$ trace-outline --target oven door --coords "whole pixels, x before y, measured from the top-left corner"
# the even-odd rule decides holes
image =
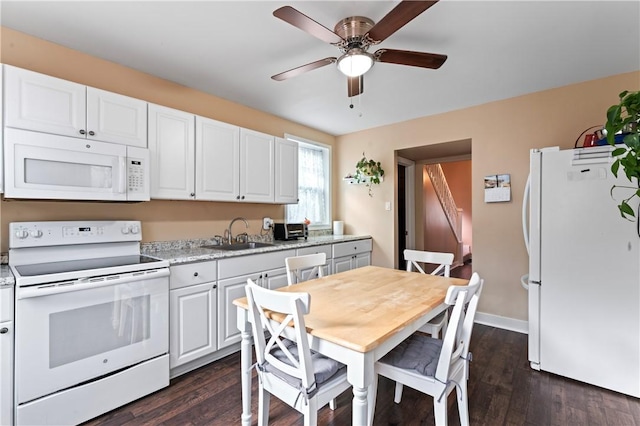
[[[75,199],[121,201],[127,200],[127,147],[123,145],[113,144],[7,128],[4,135],[5,153],[4,157],[5,171],[5,196],[12,198],[62,199]]]
[[[168,284],[169,268],[157,270],[99,277],[80,281],[35,287],[17,288],[16,311],[15,360],[17,403],[21,404],[102,376],[133,365],[168,352]]]

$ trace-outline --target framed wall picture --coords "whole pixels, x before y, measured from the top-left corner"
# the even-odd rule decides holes
[[[484,181],[485,201],[486,203],[497,202],[506,202],[511,201],[511,191],[510,174],[498,174],[494,175],[485,176]]]

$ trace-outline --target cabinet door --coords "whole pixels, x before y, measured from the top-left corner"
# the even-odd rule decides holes
[[[274,203],[274,137],[266,134],[245,129],[240,129],[240,201],[251,202]]]
[[[0,152],[3,152],[3,139],[4,131],[2,131],[4,123],[3,118],[3,106],[4,102],[3,93],[3,87],[4,83],[3,72],[4,66],[0,64]],[[0,154],[0,193],[4,192],[3,177],[4,177],[2,156]]]
[[[196,122],[196,198],[200,200],[225,201],[237,201],[240,197],[240,169],[239,127],[198,116]]]
[[[151,104],[149,110],[148,132],[149,136],[149,146],[151,161],[151,198],[162,199],[194,199],[195,131],[195,116],[181,111]]]
[[[298,143],[296,142],[281,138],[275,138],[275,203],[290,204],[296,204],[298,201]]]
[[[275,289],[287,286],[288,284],[287,276],[286,272],[286,268],[280,268],[275,270],[271,270],[264,273],[261,285],[266,288],[274,290]]]
[[[86,128],[86,86],[34,72],[10,66],[5,66],[5,105],[5,126],[55,134],[85,138]]]
[[[353,267],[358,268],[371,265],[371,252],[367,252],[365,253],[361,253],[357,255],[353,258],[354,263]]]
[[[147,148],[147,102],[137,99],[87,86],[87,138],[102,141]]]
[[[10,425],[14,423],[12,422],[14,406],[13,408],[13,348],[14,330],[12,320],[5,322],[0,322],[0,377],[3,377],[0,381],[0,425]]]
[[[212,282],[170,291],[170,367],[172,368],[203,356],[217,350],[217,319],[216,286]]]
[[[338,273],[348,271],[352,269],[352,256],[344,256],[346,257],[334,258],[332,263],[333,265],[333,273]]]
[[[237,307],[232,303],[236,299],[246,297],[245,288],[248,278],[259,284],[261,280],[259,273],[235,277],[218,281],[218,348],[221,349],[241,341],[240,332],[237,327]]]

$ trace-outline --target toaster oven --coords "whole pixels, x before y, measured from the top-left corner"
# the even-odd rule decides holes
[[[293,240],[302,238],[307,239],[308,235],[308,228],[306,224],[302,223],[274,223],[274,240]]]

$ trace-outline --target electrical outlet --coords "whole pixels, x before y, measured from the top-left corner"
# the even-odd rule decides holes
[[[269,230],[273,225],[273,219],[272,219],[269,217],[264,217],[263,220],[263,230]]]

